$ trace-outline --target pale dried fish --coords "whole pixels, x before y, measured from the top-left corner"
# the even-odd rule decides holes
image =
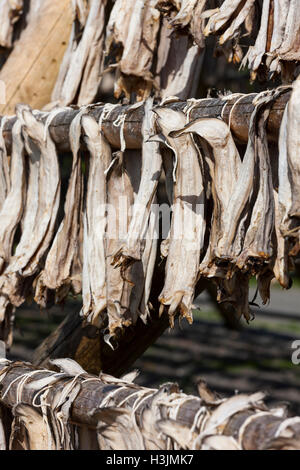
[[[17,109],[17,115],[23,126],[23,134],[26,139],[26,146],[29,158],[29,173],[27,193],[25,208],[22,224],[22,234],[13,257],[3,273],[4,281],[3,292],[8,295],[13,305],[18,306],[25,300],[25,280],[37,272],[40,261],[48,248],[52,238],[59,204],[60,192],[60,182],[59,169],[55,145],[52,140],[48,131],[45,142],[44,140],[44,124],[36,119],[29,107],[21,105]]]
[[[164,18],[160,33],[159,45],[157,51],[157,62],[155,76],[155,80],[157,84],[159,92],[156,93],[163,99],[169,96],[176,96],[183,100],[195,95],[204,56],[203,50],[197,45],[191,45],[188,37],[183,35],[176,37],[170,29],[168,21]]]
[[[1,0],[0,5],[0,16],[1,20],[0,25],[0,46],[5,48],[9,48],[12,46],[13,30],[13,25],[17,22],[19,18],[22,13],[23,5],[23,0]]]
[[[109,55],[116,49],[115,58],[116,63],[112,66],[118,66],[118,71],[116,76],[115,91],[115,96],[118,98],[124,91],[126,98],[130,99],[132,93],[136,94],[138,100],[145,99],[150,94],[152,86],[152,77],[151,70],[160,24],[160,12],[155,8],[156,0],[146,0],[130,1],[118,0],[113,7],[107,28],[106,43],[106,54]]]
[[[263,57],[267,50],[268,27],[269,21],[270,0],[264,0],[263,2],[259,33],[258,34],[254,46],[250,46],[247,53],[242,62],[242,66],[248,66],[248,68],[252,70],[252,77],[255,77],[257,70],[261,63]]]
[[[300,20],[298,12],[299,6],[299,2],[296,0],[290,0],[287,12],[287,6],[280,14],[287,14],[285,27],[283,40],[281,45],[276,51],[278,56],[281,60],[292,61],[299,61],[300,57],[299,51],[300,39],[299,41],[300,27]]]
[[[288,105],[287,117],[288,121],[287,130],[287,157],[289,169],[289,174],[291,179],[292,195],[292,203],[289,214],[290,217],[297,219],[298,225],[300,225],[299,221],[300,217],[300,137],[299,132],[300,120],[298,111],[300,100],[300,79],[298,78],[293,84],[292,93]]]
[[[203,247],[205,229],[204,210],[204,194],[203,181],[198,151],[189,133],[175,138],[170,137],[170,132],[183,127],[186,121],[186,117],[183,113],[164,107],[159,107],[154,109],[158,116],[157,123],[175,154],[177,163],[176,169],[176,181],[174,188],[173,212],[171,226],[169,251],[166,266],[166,271],[164,287],[159,297],[162,312],[164,306],[169,306],[168,310],[171,326],[174,322],[174,316],[178,311],[181,317],[185,317],[192,322],[191,310],[194,294],[194,290],[197,279],[200,261],[200,254]]]
[[[14,421],[12,425],[12,431],[10,437],[10,450],[22,449],[23,450],[55,450],[52,445],[49,449],[48,440],[48,428],[41,414],[33,407],[25,404],[17,404],[13,409]]]
[[[96,97],[101,80],[101,74],[103,67],[103,61],[105,25],[105,14],[106,0],[89,0],[88,3],[77,0],[72,1],[74,19],[69,44],[62,62],[60,70],[55,87],[52,94],[52,102],[58,102],[64,105],[76,102],[80,105],[92,103]]]
[[[194,133],[206,140],[212,149],[212,153],[206,153],[205,157],[210,169],[211,174],[214,205],[213,215],[210,239],[210,247],[213,262],[215,257],[223,260],[227,256],[218,248],[218,239],[222,236],[224,228],[225,221],[223,220],[226,208],[228,206],[232,190],[236,185],[238,179],[241,166],[241,160],[230,131],[230,129],[226,123],[218,119],[205,119],[200,118],[186,125],[184,129],[171,133],[172,138],[187,133]]]
[[[24,144],[21,134],[21,123],[17,120],[12,129],[12,152],[9,179],[7,186],[8,192],[0,210],[0,273],[1,273],[6,263],[9,263],[12,253],[12,248],[15,232],[22,215],[25,184]],[[6,180],[6,174],[8,171],[6,159],[6,155],[4,152],[3,157],[3,164],[4,172],[3,176]]]
[[[85,138],[90,155],[89,164],[89,171],[86,201],[84,212],[83,259],[83,283],[82,287],[83,303],[82,313],[88,322],[100,324],[101,320],[100,314],[105,309],[107,304],[106,295],[106,271],[105,248],[105,236],[107,220],[106,215],[106,198],[107,190],[105,170],[108,168],[111,162],[111,149],[97,123],[92,117],[86,116],[82,122],[84,131],[86,136]]]
[[[224,28],[226,28],[219,39],[219,43],[222,44],[236,37],[240,32],[240,27],[245,21],[252,9],[255,2],[255,0],[225,0],[219,9],[206,11],[204,16],[207,17],[209,16],[209,20],[204,30],[205,35],[215,34]]]
[[[64,207],[64,217],[59,227],[47,256],[44,269],[40,274],[37,280],[35,295],[36,302],[45,308],[44,302],[45,290],[50,289],[55,290],[55,300],[58,304],[67,296],[71,283],[71,270],[79,241],[79,224],[82,193],[81,161],[79,153],[81,126],[81,119],[86,110],[83,108],[72,121],[70,128],[70,140],[73,156],[72,168]]]
[[[144,108],[144,117],[142,129],[143,140],[142,155],[142,166],[140,183],[138,192],[134,202],[133,212],[125,242],[121,248],[114,256],[113,262],[117,265],[126,267],[130,263],[141,259],[145,246],[145,239],[146,231],[148,226],[151,208],[156,191],[162,168],[162,160],[159,147],[159,143],[155,142],[148,142],[149,137],[154,133],[152,118],[152,111],[153,99],[149,98],[146,102]]]
[[[140,269],[140,262],[136,263],[127,269],[125,278],[120,267],[115,268],[112,264],[112,255],[117,252],[123,244],[127,233],[130,221],[129,208],[134,204],[134,184],[139,181],[139,175],[136,174],[139,170],[137,163],[140,158],[134,158],[134,151],[126,151],[117,153],[107,181],[107,201],[108,205],[107,224],[106,257],[106,279],[107,311],[110,335],[113,335],[117,328],[122,328],[136,322],[138,316],[136,312],[130,312],[130,299],[132,288],[137,283],[132,280],[133,269],[137,270]],[[134,162],[135,168],[132,167],[132,159]]]
[[[259,268],[256,263],[262,264],[271,259],[273,253],[273,249],[271,241],[274,228],[274,208],[273,189],[272,174],[267,141],[266,126],[266,122],[269,115],[270,109],[265,107],[260,116],[257,125],[257,133],[255,137],[255,158],[258,162],[257,172],[259,180],[257,184],[257,190],[254,185],[253,194],[255,201],[252,210],[251,219],[245,236],[243,249],[237,260],[237,266],[241,269],[249,269],[253,263],[254,270]],[[264,99],[264,107],[274,100],[272,94]]]

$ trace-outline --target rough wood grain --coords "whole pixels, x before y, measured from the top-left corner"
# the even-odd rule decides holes
[[[35,108],[41,108],[51,100],[51,94],[58,72],[59,68],[69,37],[72,21],[72,14],[69,0],[33,0],[27,18],[27,25],[22,32],[18,41],[14,44],[14,48],[0,72],[0,79],[6,84],[6,105],[0,105],[0,112],[12,116],[16,103],[24,102]]]

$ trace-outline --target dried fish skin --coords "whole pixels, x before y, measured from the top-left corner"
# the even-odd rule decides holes
[[[258,169],[259,173],[258,191],[252,211],[251,218],[244,240],[244,248],[237,261],[237,266],[243,270],[248,263],[249,268],[252,263],[264,263],[271,258],[273,254],[272,237],[275,222],[274,217],[275,208],[274,207],[273,190],[272,173],[270,163],[267,140],[266,129],[266,122],[269,115],[269,109],[265,108],[261,114],[258,121],[256,141],[256,152],[258,160]],[[258,267],[254,267],[256,270]]]
[[[146,102],[144,108],[144,116],[142,128],[143,141],[142,152],[142,163],[141,178],[137,195],[134,202],[133,212],[125,242],[124,246],[115,255],[113,261],[116,265],[126,267],[127,264],[141,259],[145,244],[144,240],[149,221],[151,205],[155,196],[156,191],[162,168],[162,159],[158,142],[147,141],[154,132],[152,118],[152,111],[153,99],[149,98]]]
[[[29,164],[29,174],[26,201],[22,224],[22,234],[15,252],[3,274],[5,279],[3,291],[8,296],[13,305],[18,306],[25,300],[23,290],[25,278],[32,276],[38,270],[40,261],[48,248],[53,236],[54,227],[59,204],[60,192],[60,177],[56,149],[48,130],[44,141],[44,124],[36,119],[29,107],[20,104],[17,109],[17,117],[22,123],[24,136],[27,141],[26,146]]]
[[[10,184],[9,167],[8,158],[7,154],[6,147],[3,135],[3,127],[5,123],[6,119],[2,117],[0,124],[0,211],[2,207],[5,199],[10,189]]]
[[[250,46],[247,53],[242,62],[242,67],[248,66],[248,68],[252,70],[252,77],[254,77],[258,69],[262,59],[267,50],[266,51],[267,46],[268,26],[269,20],[270,0],[264,0],[262,10],[260,26],[259,32],[256,39],[254,46]]]
[[[82,315],[91,323],[100,322],[99,316],[106,307],[107,302],[106,297],[106,270],[105,247],[105,236],[107,220],[106,215],[106,200],[107,188],[105,171],[109,167],[111,160],[111,149],[100,129],[96,121],[91,116],[86,116],[81,120],[86,137],[86,141],[90,156],[88,183],[84,213],[83,252],[83,279],[82,290],[83,302]]]
[[[132,93],[135,93],[138,101],[145,99],[150,94],[152,87],[152,76],[151,69],[157,42],[157,38],[160,26],[160,12],[155,8],[156,0],[149,0],[127,1],[119,0],[114,5],[107,28],[106,43],[106,56],[114,55],[117,67],[115,90],[115,96],[118,98],[124,91],[126,98],[130,99]]]
[[[118,152],[108,175],[107,184],[107,201],[108,205],[107,222],[106,253],[106,283],[107,313],[109,325],[109,332],[112,337],[118,329],[122,329],[136,322],[138,316],[137,312],[131,312],[130,307],[130,299],[132,288],[137,283],[133,279],[132,270],[140,268],[140,262],[136,263],[128,268],[123,275],[121,268],[112,266],[112,256],[120,249],[124,242],[130,221],[130,213],[129,208],[134,204],[134,187],[135,181],[132,172],[138,172],[137,163],[137,159],[133,159],[132,151],[128,151],[123,152]],[[134,164],[136,168],[130,167],[130,159],[135,160],[131,165]],[[138,182],[140,174],[136,179]]]
[[[39,275],[35,292],[35,299],[37,303],[44,307],[44,301],[43,301],[45,289],[50,289],[55,291],[55,299],[56,303],[62,302],[67,295],[69,291],[71,283],[71,269],[75,254],[77,250],[79,231],[79,223],[83,185],[81,170],[81,160],[79,154],[79,137],[80,139],[82,113],[79,113],[70,125],[70,141],[78,141],[73,144],[73,161],[64,208],[64,217],[57,231],[47,256],[44,269]]]
[[[298,15],[299,3],[295,0],[290,0],[288,9],[283,40],[280,48],[276,51],[278,56],[281,60],[290,61],[296,61],[300,59],[299,50],[300,41],[299,43],[300,24],[299,13]],[[286,13],[286,10],[283,12]]]
[[[94,102],[102,78],[101,74],[103,69],[104,51],[105,19],[105,14],[106,0],[89,0],[88,5],[81,2],[83,1],[74,0],[73,4],[73,13],[74,19],[69,43],[62,62],[56,84],[51,97],[53,102],[58,102],[63,105],[67,105],[76,102],[80,105],[85,105]]]
[[[17,120],[12,129],[12,148],[11,165],[9,177],[9,183],[8,188],[10,188],[0,210],[0,274],[6,264],[9,263],[12,253],[13,238],[18,224],[22,216],[24,196],[26,183],[25,182],[24,143],[21,134],[21,123]],[[3,166],[5,169],[5,156],[4,154]]]
[[[13,29],[13,25],[17,22],[19,18],[22,13],[23,7],[23,0],[2,0],[0,4],[0,16],[1,20],[0,27],[0,46],[4,48],[12,48]]]
[[[298,109],[300,101],[300,79],[298,78],[293,84],[292,93],[288,105],[287,117],[288,121],[287,130],[287,157],[289,169],[289,174],[291,179],[292,195],[292,204],[289,213],[289,217],[297,219],[299,226],[300,212],[300,137],[298,132],[300,121]]]
[[[186,116],[182,113],[166,107],[156,107],[155,111],[158,117],[156,122],[167,140],[169,146],[173,149],[176,159],[177,165],[175,165],[176,175],[176,181],[174,185],[174,191],[173,212],[171,224],[169,251],[166,266],[165,283],[159,298],[161,304],[161,310],[167,305],[171,326],[173,325],[175,313],[179,312],[180,316],[192,321],[191,311],[194,294],[194,290],[198,275],[201,250],[203,246],[205,229],[204,210],[204,191],[202,175],[198,152],[191,135],[187,134],[174,138],[169,135],[174,130],[183,128],[186,122]]]
[[[198,85],[198,80],[202,65],[204,56],[204,50],[197,45],[190,45],[189,37],[181,35],[177,37],[170,29],[168,22],[165,18],[160,31],[160,37],[157,52],[157,61],[155,75],[155,81],[159,90],[156,94],[163,100],[170,96],[176,96],[180,99],[184,100],[196,93],[196,88]]]

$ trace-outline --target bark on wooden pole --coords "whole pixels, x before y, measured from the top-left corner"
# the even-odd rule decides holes
[[[257,94],[253,94],[236,96],[227,99],[223,98],[212,98],[202,99],[190,104],[194,106],[190,113],[190,120],[207,117],[223,117],[225,121],[229,123],[234,136],[238,142],[243,143],[247,142],[250,118],[254,108],[253,101]],[[140,149],[142,142],[142,134],[143,106],[130,110],[130,106],[120,105],[111,110],[108,117],[103,121],[102,126],[104,134],[111,146],[115,148],[120,148],[120,127],[113,124],[121,114],[129,111],[126,116],[124,128],[124,135],[127,147],[130,149]],[[49,127],[51,136],[61,152],[70,150],[69,139],[69,130],[70,124],[80,110],[71,108],[55,116]],[[283,112],[290,95],[289,90],[276,100],[271,109],[267,127],[268,134],[270,141],[276,141],[277,139]],[[11,148],[11,130],[16,118],[12,116],[4,125],[4,137],[9,153]],[[99,119],[103,110],[104,104],[95,104],[90,106],[89,113],[97,119]],[[187,106],[186,102],[169,103],[172,108],[182,110]],[[47,117],[48,113],[41,113],[40,117],[44,122]]]

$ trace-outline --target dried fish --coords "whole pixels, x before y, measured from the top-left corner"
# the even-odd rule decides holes
[[[176,181],[174,188],[173,212],[171,226],[169,251],[166,266],[166,273],[164,287],[159,297],[162,312],[164,305],[169,306],[168,312],[172,326],[174,322],[174,315],[179,312],[180,316],[192,321],[191,311],[194,294],[194,290],[197,279],[200,260],[200,254],[203,246],[205,229],[204,210],[204,192],[202,175],[198,152],[190,135],[186,134],[175,138],[170,137],[170,132],[183,127],[186,121],[186,115],[166,107],[158,107],[154,109],[158,116],[157,123],[163,134],[175,153],[177,165],[175,165],[176,175]]]
[[[74,19],[69,44],[62,62],[56,84],[52,94],[52,101],[64,105],[76,102],[80,105],[90,104],[95,100],[101,80],[101,75],[103,67],[104,56],[105,12],[106,0],[90,0],[86,3],[81,0],[75,0],[72,2]]]
[[[114,253],[118,252],[125,239],[130,221],[130,217],[129,208],[134,204],[134,185],[139,181],[138,168],[130,168],[130,160],[133,160],[132,151],[125,151],[125,153],[119,151],[116,156],[108,176],[107,189],[107,201],[108,205],[107,224],[106,257],[106,274],[107,280],[106,284],[107,306],[107,311],[110,335],[114,334],[116,329],[128,326],[137,321],[137,312],[130,311],[130,299],[132,288],[135,284],[132,278],[133,270],[140,269],[140,263],[136,263],[131,267],[126,270],[126,277],[125,279],[120,267],[115,268],[112,264],[112,257]],[[137,158],[133,164],[137,167]]]
[[[261,61],[267,49],[268,28],[269,20],[270,0],[264,0],[263,3],[259,32],[256,39],[254,46],[250,46],[247,53],[244,58],[242,62],[242,66],[248,66],[248,68],[252,70],[253,74],[252,76],[254,77],[261,63]]]
[[[238,179],[241,166],[241,160],[233,139],[229,128],[226,123],[218,119],[205,119],[200,118],[188,124],[181,130],[176,131],[171,134],[174,137],[182,135],[186,133],[194,133],[206,140],[212,149],[212,153],[206,152],[205,156],[210,169],[214,203],[214,208],[210,239],[211,262],[216,258],[223,260],[227,256],[218,248],[218,239],[222,236],[225,222],[223,219],[229,202],[232,190],[236,185]]]
[[[35,300],[41,307],[46,307],[44,299],[45,295],[45,290],[50,289],[55,290],[55,300],[58,304],[65,298],[69,291],[71,284],[71,271],[79,241],[80,204],[82,197],[82,186],[81,161],[79,153],[82,115],[87,112],[84,107],[73,120],[70,126],[70,140],[73,156],[72,168],[64,208],[64,217],[59,227],[47,256],[44,269],[40,273],[36,282]]]
[[[289,170],[289,174],[291,179],[292,193],[292,204],[290,209],[289,216],[296,219],[299,225],[300,213],[300,160],[299,156],[300,148],[300,137],[298,132],[300,120],[298,110],[300,99],[300,79],[298,78],[293,84],[292,93],[288,105],[287,117],[288,121],[287,130],[287,157]]]
[[[121,248],[114,256],[113,262],[117,265],[125,267],[135,260],[140,260],[145,247],[145,235],[148,225],[151,207],[156,191],[162,168],[162,160],[159,148],[159,143],[155,142],[148,142],[149,137],[154,133],[152,118],[152,111],[153,99],[149,98],[146,102],[144,108],[145,112],[142,129],[143,138],[142,157],[142,166],[140,183],[138,192],[134,202],[133,212],[125,242]]]
[[[204,30],[204,35],[215,34],[225,28],[225,30],[220,37],[219,43],[222,44],[236,37],[240,32],[240,27],[245,21],[252,9],[255,2],[255,0],[225,0],[219,9],[206,11],[204,16],[210,18]]]
[[[0,46],[6,48],[10,48],[12,45],[13,29],[13,25],[17,22],[19,18],[22,13],[23,5],[23,0],[2,0],[0,4],[0,16],[1,20],[0,27]]]
[[[2,292],[7,295],[13,305],[18,306],[25,300],[26,295],[24,290],[26,279],[35,274],[39,268],[40,261],[48,248],[53,236],[54,227],[59,204],[60,192],[60,183],[59,170],[56,149],[48,131],[44,141],[44,124],[36,119],[28,106],[20,105],[17,109],[17,116],[23,127],[23,134],[26,140],[26,149],[28,153],[29,171],[27,194],[22,225],[22,234],[14,255],[11,259],[2,276],[3,281]]]
[[[88,322],[100,324],[101,322],[100,314],[106,307],[107,302],[106,297],[106,281],[105,236],[107,219],[106,216],[106,179],[105,170],[109,167],[111,160],[111,149],[95,120],[89,116],[85,116],[82,121],[83,127],[86,137],[86,141],[90,154],[88,183],[85,208],[84,212],[83,259],[83,303],[82,314],[86,317]]]
[[[119,72],[116,77],[115,96],[119,97],[123,91],[129,100],[131,94],[134,90],[132,84],[139,83],[139,87],[135,90],[138,100],[145,99],[150,93],[152,86],[152,78],[151,69],[156,47],[157,37],[160,25],[160,13],[155,7],[157,0],[145,0],[131,1],[117,0],[113,8],[107,28],[106,47],[107,56],[112,54],[114,49],[116,50],[115,57],[116,63],[112,66],[118,66]],[[138,82],[135,78],[139,78]]]
[[[3,169],[3,181],[8,191],[0,209],[0,274],[4,267],[10,260],[12,253],[12,248],[15,232],[22,215],[25,185],[24,143],[21,134],[21,123],[17,120],[12,129],[12,139],[13,143],[10,169],[10,173],[8,176],[8,164],[5,153],[3,153],[2,167]],[[5,181],[8,177],[9,179]]]
[[[181,35],[177,37],[170,29],[168,21],[164,18],[160,33],[159,45],[157,51],[157,61],[155,79],[159,92],[156,92],[162,100],[170,96],[176,96],[183,100],[195,95],[204,56],[203,50],[197,45],[191,45],[188,37]]]
[[[282,43],[276,52],[281,60],[291,61],[300,60],[299,49],[299,45],[300,21],[298,12],[299,4],[296,0],[290,0],[287,11],[287,5],[283,5],[286,7],[281,12],[281,14],[286,16],[286,20],[283,40]]]

